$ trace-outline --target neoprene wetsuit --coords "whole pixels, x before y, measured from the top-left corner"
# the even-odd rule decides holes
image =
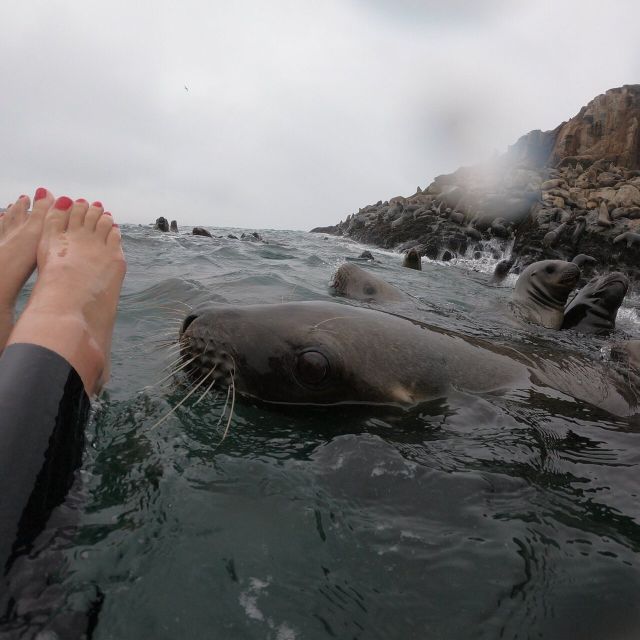
[[[21,595],[12,592],[11,567],[18,558],[28,553],[38,535],[43,531],[53,509],[62,503],[73,482],[75,470],[80,466],[84,441],[84,431],[89,415],[90,403],[79,375],[65,359],[51,350],[32,344],[14,344],[7,347],[0,357],[0,562],[3,569],[0,573],[0,638],[15,617],[16,601]]]

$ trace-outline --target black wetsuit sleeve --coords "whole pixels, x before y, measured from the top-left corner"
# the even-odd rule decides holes
[[[27,550],[44,527],[53,509],[63,501],[73,481],[74,472],[81,462],[84,430],[89,415],[90,403],[79,375],[65,359],[51,350],[32,344],[13,344],[6,348],[0,358],[0,562],[1,574],[7,569],[13,556]]]

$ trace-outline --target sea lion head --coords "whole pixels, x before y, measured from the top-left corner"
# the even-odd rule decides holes
[[[387,314],[335,303],[302,302],[294,303],[236,306],[220,305],[192,314],[184,320],[180,334],[184,369],[203,390],[211,383],[219,387],[232,387],[240,393],[271,403],[292,404],[338,404],[342,403],[405,404],[412,402],[410,388],[415,374],[405,362],[411,358],[414,346],[394,324],[408,322]],[[394,348],[394,362],[388,361],[382,369],[368,361],[371,353],[382,353],[389,348]]]
[[[567,306],[564,312],[563,329],[574,328],[580,331],[602,335],[609,333],[614,329],[618,310],[627,293],[629,285],[628,279],[622,272],[612,272],[606,275],[593,279],[584,286]]]
[[[533,263],[523,270],[516,283],[513,296],[514,302],[525,319],[549,328],[558,329],[562,326],[564,308],[569,294],[577,284],[581,273],[579,268],[576,264],[560,260],[544,260]]]
[[[344,263],[337,269],[330,286],[334,294],[356,300],[367,302],[388,302],[405,300],[406,296],[403,292],[380,278],[352,263]]]

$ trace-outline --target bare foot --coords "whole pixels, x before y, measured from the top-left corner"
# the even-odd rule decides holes
[[[41,234],[45,214],[53,202],[53,195],[43,188],[36,191],[32,213],[28,212],[30,200],[27,196],[22,196],[0,216],[0,272],[2,276],[0,283],[0,351],[3,350],[13,326],[16,300],[23,286],[36,267],[36,253]]]
[[[38,277],[29,301],[7,343],[32,343],[51,349],[66,359],[78,373],[89,395],[97,392],[108,378],[111,341],[120,291],[126,268],[119,230],[108,213],[104,213],[101,203],[88,204],[84,199],[73,202],[68,198],[62,197],[57,199],[45,216],[41,238],[37,251]]]

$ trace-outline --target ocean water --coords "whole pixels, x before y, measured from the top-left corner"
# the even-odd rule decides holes
[[[338,265],[366,248],[348,240],[301,232],[263,231],[267,244],[159,233],[145,227],[123,226],[128,267],[113,344],[112,379],[88,426],[86,451],[80,477],[79,520],[63,549],[68,566],[61,583],[70,594],[95,584],[105,596],[94,637],[102,640],[221,639],[303,639],[630,638],[640,636],[640,432],[629,422],[580,403],[532,396],[526,399],[447,398],[407,411],[373,408],[303,408],[284,410],[237,397],[226,438],[220,442],[231,408],[224,393],[195,404],[196,395],[178,407],[189,388],[179,376],[165,380],[178,325],[190,308],[213,301],[239,304],[331,299],[327,284]],[[424,261],[422,273],[401,268],[399,255],[369,247],[377,261],[364,266],[414,296],[415,304],[401,311],[443,327],[499,341],[568,348],[593,358],[606,358],[608,340],[518,326],[509,319],[512,278],[496,288],[487,281],[498,258],[488,250],[480,260],[463,259],[446,264]],[[621,310],[615,338],[640,335],[639,298],[632,293]]]

